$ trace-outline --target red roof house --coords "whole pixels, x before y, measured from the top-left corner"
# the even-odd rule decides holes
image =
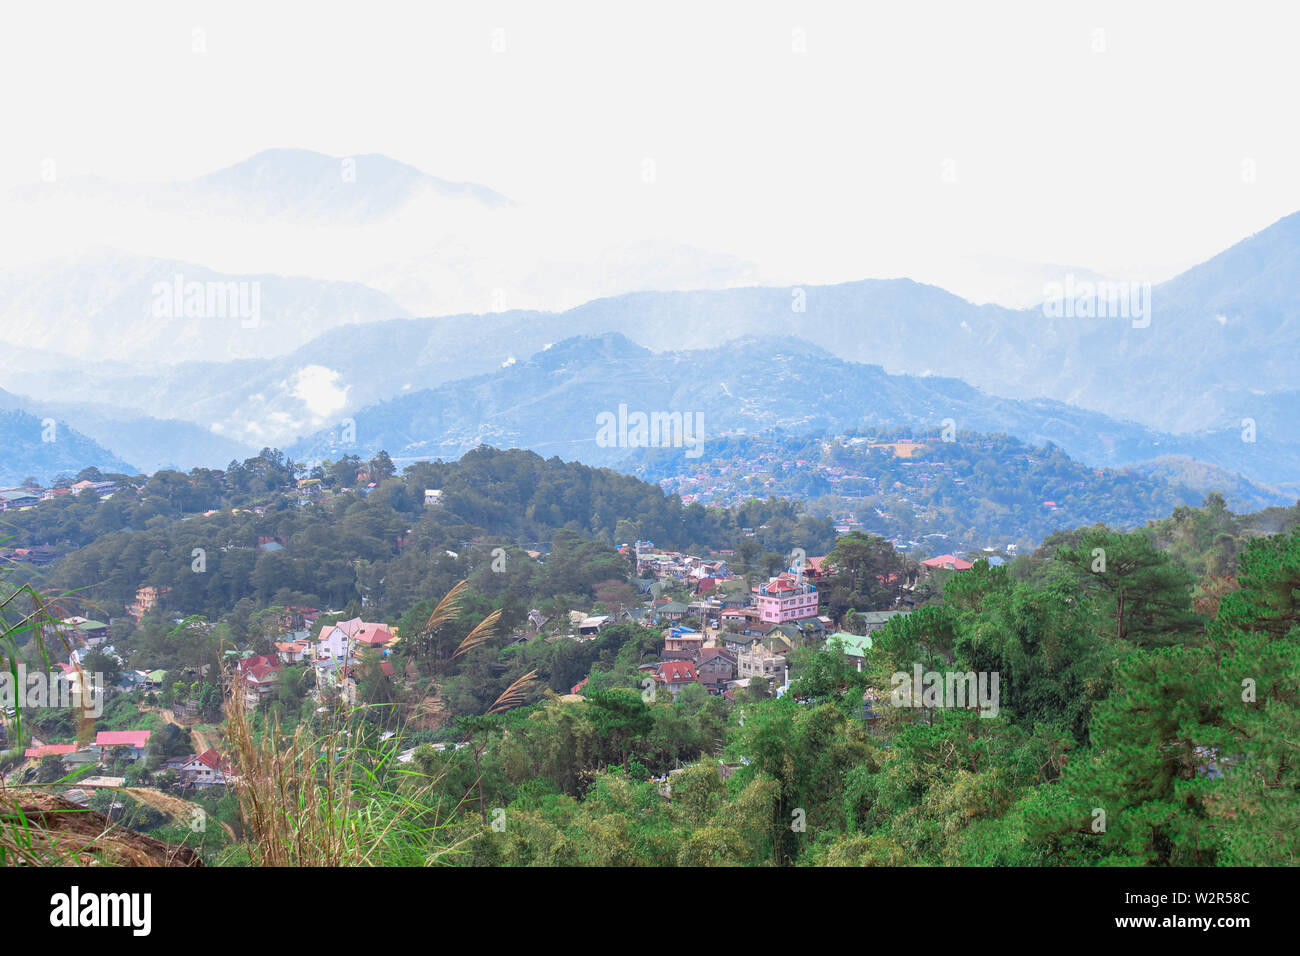
[[[214,785],[222,785],[230,782],[231,776],[229,759],[220,755],[214,748],[185,759],[177,770],[183,786],[199,788]]]
[[[667,660],[661,662],[658,667],[658,673],[665,686],[675,695],[680,689],[688,684],[698,682],[698,676],[693,662],[686,660]]]
[[[42,758],[46,756],[61,756],[76,752],[78,746],[74,744],[48,744],[28,748],[24,752],[25,758]]]
[[[372,647],[382,647],[393,642],[396,638],[384,624],[362,624],[353,635],[353,639],[357,642]]]
[[[257,706],[270,694],[280,679],[283,668],[278,658],[274,654],[251,657],[241,660],[237,666],[238,678],[243,686],[243,698],[247,706]]]
[[[960,559],[951,554],[945,554],[923,561],[922,564],[928,568],[937,569],[945,569],[959,571],[967,570],[973,567],[972,563]]]

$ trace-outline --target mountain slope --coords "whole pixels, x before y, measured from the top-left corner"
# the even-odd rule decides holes
[[[1222,493],[1233,510],[1238,512],[1259,511],[1272,506],[1292,503],[1296,497],[1294,484],[1290,492],[1271,486],[1253,482],[1226,469],[1195,460],[1186,455],[1169,455],[1133,465],[1128,470],[1148,478],[1189,488],[1203,496],[1214,491]]]
[[[45,398],[60,396],[86,402],[99,395],[157,417],[179,415],[249,443],[286,443],[375,402],[499,368],[512,359],[517,361],[564,339],[615,332],[653,350],[711,348],[743,335],[802,336],[834,349],[835,340],[852,340],[861,360],[887,366],[908,351],[900,345],[911,334],[938,347],[948,340],[942,331],[971,309],[1005,312],[994,307],[975,307],[938,289],[903,280],[866,280],[849,285],[806,290],[810,313],[791,312],[791,290],[753,288],[706,292],[645,292],[598,300],[558,314],[521,310],[379,322],[330,330],[277,361],[250,359],[234,363],[197,362],[145,373],[126,366],[83,366],[71,382],[46,373],[32,377],[20,390]],[[324,415],[313,411],[289,383],[305,369],[320,368],[335,376],[342,394]],[[886,317],[881,339],[891,344],[888,352],[862,347],[858,330],[864,310]],[[0,370],[0,383],[17,390],[18,386]],[[961,342],[949,344],[953,354],[961,353]]]
[[[617,332],[653,351],[708,349],[742,336],[796,336],[813,342],[841,360],[870,363],[890,373],[956,377],[989,394],[1027,401],[1065,402],[1165,433],[1181,433],[1177,448],[1147,442],[1137,461],[1177,451],[1271,484],[1296,482],[1293,443],[1300,443],[1300,396],[1292,371],[1298,358],[1300,219],[1294,215],[1152,290],[1149,325],[1124,318],[1049,317],[1044,311],[975,306],[940,289],[906,280],[870,280],[825,287],[731,289],[719,291],[643,292],[596,300],[563,312],[509,311],[375,322],[330,329],[277,360],[204,361],[162,371],[128,366],[80,366],[74,376],[43,371],[23,376],[0,370],[0,384],[43,399],[104,400],[159,418],[183,417],[248,445],[280,444],[335,424],[364,406],[496,369],[570,337]],[[1084,443],[1074,445],[1075,454],[1093,454]],[[1049,404],[1039,416],[1058,417]]]
[[[108,250],[98,250],[0,274],[0,342],[62,354],[74,359],[119,360],[154,365],[201,359],[276,356],[298,347],[331,328],[406,315],[403,310],[383,294],[358,284],[266,275],[224,275],[194,264],[135,256]]]
[[[233,165],[181,182],[131,184],[84,176],[32,184],[8,191],[0,213],[10,225],[6,262],[58,259],[95,243],[140,254],[205,264],[225,273],[295,275],[361,283],[386,294],[403,307],[388,314],[439,315],[504,308],[568,309],[596,297],[653,288],[725,288],[757,282],[755,265],[736,256],[699,249],[681,241],[624,236],[617,228],[592,246],[593,231],[575,225],[557,228],[555,208],[517,204],[483,185],[445,180],[382,154],[336,157],[302,149],[268,149]]]
[[[135,411],[99,404],[35,401],[0,390],[0,410],[21,410],[43,419],[52,418],[65,423],[98,444],[111,447],[142,471],[148,474],[165,467],[186,472],[195,467],[222,468],[232,460],[242,460],[255,454],[257,450],[223,438],[191,422],[145,416]]]
[[[1201,504],[1209,490],[1223,490],[1232,509],[1249,506],[1252,498],[1240,494],[1241,479],[1224,473],[1219,477],[1236,480],[1199,490],[1165,477],[1151,477],[1135,469],[1097,469],[1072,460],[1059,448],[1033,447],[1005,435],[959,433],[952,442],[906,430],[884,430],[868,436],[778,437],[769,434],[735,437],[709,442],[699,460],[690,463],[671,449],[641,449],[620,464],[620,468],[690,502],[725,507],[771,496],[805,501],[807,514],[832,518],[840,529],[869,530],[925,557],[938,553],[963,554],[974,549],[1033,548],[1055,530],[1101,522],[1113,528],[1131,528],[1168,515],[1175,507]],[[890,440],[906,439],[916,454],[896,455]],[[1261,500],[1292,502],[1275,494]]]
[[[0,486],[16,485],[29,476],[44,484],[49,483],[59,474],[74,474],[89,466],[95,466],[106,472],[137,474],[137,469],[65,423],[50,419],[43,419],[22,410],[0,410],[0,448],[5,452],[0,457]]]
[[[511,205],[509,200],[483,185],[445,181],[380,153],[338,158],[303,148],[269,148],[233,165],[190,180],[169,183],[121,184],[94,177],[79,177],[60,182],[34,184],[11,190],[10,197],[19,203],[38,203],[51,200],[84,200],[146,206],[156,212],[173,211],[254,221],[362,225],[383,220],[424,196],[466,200],[490,209]]]
[[[618,334],[570,339],[496,372],[445,384],[367,407],[353,415],[355,442],[345,442],[342,427],[322,432],[292,447],[294,457],[311,459],[386,450],[396,458],[454,456],[481,443],[520,447],[604,466],[628,457],[630,445],[609,446],[598,436],[597,415],[618,415],[620,404],[630,411],[681,413],[688,422],[701,421],[706,437],[777,430],[799,435],[838,434],[862,428],[903,426],[1006,433],[1035,444],[1053,443],[1089,465],[1116,465],[1179,452],[1229,467],[1243,446],[1235,434],[1177,437],[1050,400],[1017,401],[991,396],[955,379],[890,375],[877,366],[845,362],[798,338],[747,338],[715,349],[654,353]],[[1267,448],[1282,471],[1300,465],[1300,449]]]

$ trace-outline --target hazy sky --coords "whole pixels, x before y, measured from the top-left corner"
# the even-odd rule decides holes
[[[189,178],[235,162],[269,146],[299,146],[341,156],[380,151],[447,179],[476,181],[554,216],[557,229],[592,229],[623,237],[666,237],[753,259],[770,275],[815,282],[900,273],[928,278],[936,262],[982,254],[1157,277],[1202,259],[1300,207],[1297,3],[754,3],[238,3],[96,3],[5,5],[0,42],[6,148],[0,152],[0,188],[38,180],[44,159],[55,159],[60,178],[89,173],[129,182]]]

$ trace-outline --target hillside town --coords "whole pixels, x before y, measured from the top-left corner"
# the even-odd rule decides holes
[[[700,555],[659,548],[646,539],[616,548],[630,563],[628,583],[638,600],[626,608],[573,609],[552,617],[533,607],[520,627],[503,637],[506,650],[533,641],[583,644],[597,640],[608,628],[625,623],[653,629],[661,636],[656,659],[639,665],[644,685],[677,697],[688,685],[698,685],[709,694],[734,703],[738,689],[779,697],[791,688],[791,652],[800,647],[832,648],[860,672],[872,646],[872,635],[896,616],[908,614],[916,580],[904,585],[896,606],[849,614],[852,630],[838,629],[820,601],[818,588],[837,570],[825,556],[804,557],[765,580],[735,573],[733,549]],[[128,668],[111,642],[112,623],[76,615],[63,618],[57,633],[69,649],[68,660],[59,664],[59,677],[88,696],[87,669],[111,661],[118,669],[116,684],[99,692],[136,703],[141,714],[159,715],[197,744],[191,752],[174,753],[158,748],[156,729],[101,730],[92,736],[62,741],[33,738],[22,753],[28,762],[9,771],[6,778],[19,779],[57,763],[60,773],[82,773],[63,795],[86,806],[96,787],[119,787],[149,762],[156,784],[186,792],[230,783],[230,757],[196,731],[211,703],[185,696],[186,679],[221,679],[208,664],[179,673],[147,666]],[[228,699],[252,713],[272,702],[288,669],[303,670],[319,711],[358,705],[361,671],[372,663],[385,680],[401,683],[409,678],[394,666],[393,652],[401,642],[398,624],[337,615],[314,607],[288,606],[270,618],[270,652],[225,650],[223,668],[229,677]],[[121,614],[137,624],[166,597],[169,589],[142,584]],[[973,564],[948,553],[921,562],[920,573],[969,571]],[[207,633],[212,625],[176,617],[172,622],[180,632]],[[580,699],[589,680],[585,677],[568,689],[570,699]],[[533,560],[546,561],[545,552],[526,551]],[[414,747],[400,758],[410,761]]]
[[[840,529],[789,497],[752,497],[729,509],[688,502],[640,479],[519,450],[482,447],[454,461],[417,462],[398,471],[383,455],[303,467],[274,448],[228,467],[130,477],[83,472],[7,510],[4,574],[19,604],[46,602],[41,626],[25,628],[13,659],[30,674],[49,673],[36,690],[0,671],[0,772],[7,787],[42,787],[69,804],[222,860],[248,823],[253,776],[277,764],[300,780],[344,757],[363,781],[383,775],[390,792],[421,786],[417,815],[455,813],[459,834],[488,833],[497,806],[538,825],[498,845],[476,844],[476,859],[526,864],[547,849],[549,828],[634,794],[644,811],[677,834],[669,846],[645,842],[613,851],[609,859],[710,862],[693,841],[711,827],[679,809],[718,784],[718,825],[737,812],[761,835],[771,814],[748,803],[757,788],[775,788],[794,746],[807,767],[823,766],[823,728],[832,725],[845,764],[828,763],[820,827],[834,826],[847,847],[866,816],[840,824],[843,803],[886,783],[896,807],[913,799],[888,776],[930,766],[931,726],[983,766],[982,739],[1000,734],[1012,749],[988,781],[1020,773],[1002,800],[1035,783],[1030,758],[1043,745],[999,713],[1033,721],[1043,700],[1062,736],[1046,740],[1055,760],[1087,742],[1070,667],[1106,668],[1094,649],[1113,646],[1118,619],[1131,655],[1172,635],[1195,635],[1240,586],[1231,571],[1258,539],[1300,522],[1300,508],[1236,516],[1218,494],[1136,532],[1094,525],[1051,533],[1031,549],[941,547],[905,554],[880,535]],[[866,451],[880,475],[903,463],[969,455],[971,447],[899,442]],[[1034,677],[1038,695],[1001,699],[1022,664],[1024,640],[1047,647],[1063,668]],[[1125,586],[1168,598],[1155,618],[1138,612],[1144,605],[1097,588],[1096,550],[1111,554]],[[941,707],[915,701],[931,672],[958,677],[972,692]],[[1018,462],[1019,447],[1006,446],[1007,457],[978,462],[962,486],[1005,496],[996,461]],[[725,859],[744,862],[841,851],[781,844],[742,851],[734,842]],[[1226,779],[1226,757],[1196,741],[1198,779]],[[1048,452],[1045,462],[1071,482],[1078,469]],[[924,752],[904,765],[886,758],[904,745]],[[905,831],[920,859],[929,859],[921,831]],[[907,826],[902,810],[869,825]],[[575,840],[585,853],[603,853],[606,842]],[[914,691],[894,700],[899,673]],[[287,747],[290,759],[259,748]]]
[[[857,530],[881,535],[898,550],[921,557],[937,548],[963,551],[984,550],[1010,555],[1030,545],[1052,522],[1067,518],[1078,506],[1076,499],[1105,474],[1102,470],[1076,467],[1066,475],[1040,450],[987,436],[964,436],[960,442],[933,435],[892,439],[853,435],[814,439],[734,438],[699,464],[647,452],[629,470],[689,502],[731,508],[758,496],[796,497],[808,502],[809,513],[831,520],[837,534]],[[1004,484],[1025,485],[1014,492],[1019,508],[995,523],[984,513],[978,529],[967,515],[970,503],[981,499],[988,472],[980,463],[999,469]]]

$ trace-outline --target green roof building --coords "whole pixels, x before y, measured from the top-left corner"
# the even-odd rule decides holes
[[[868,635],[856,635],[844,632],[837,632],[827,637],[827,646],[830,647],[835,642],[841,642],[843,646],[843,652],[849,657],[857,660],[860,671],[862,662],[866,656],[866,652],[871,650],[873,646],[872,638]]]

